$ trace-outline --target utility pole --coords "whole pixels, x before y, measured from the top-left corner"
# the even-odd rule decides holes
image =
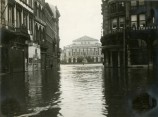
[[[122,1],[122,6],[124,6],[125,17],[124,18],[124,22],[123,35],[123,68],[125,72],[126,66],[126,1],[124,1],[123,3]]]
[[[128,23],[129,18],[129,14],[128,11],[129,13],[128,9],[129,10],[128,6],[129,8],[128,0],[126,1],[124,1],[124,5],[125,9],[124,7],[125,11],[125,17],[124,21],[125,19],[124,24],[123,37],[123,52],[124,54],[123,59],[124,63],[123,61],[124,65],[124,69],[126,69],[128,67],[127,56],[127,45],[126,40],[127,42],[126,36],[127,38],[126,34],[126,30],[128,26],[129,21]]]

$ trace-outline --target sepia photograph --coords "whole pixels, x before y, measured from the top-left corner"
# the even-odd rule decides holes
[[[158,117],[158,31],[158,0],[0,0],[0,117]]]

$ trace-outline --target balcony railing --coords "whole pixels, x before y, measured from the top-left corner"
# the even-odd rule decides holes
[[[144,31],[153,30],[157,30],[158,28],[158,26],[143,26],[145,27],[141,26],[143,27],[130,27],[126,28],[126,31]],[[124,28],[119,28],[121,29],[113,29],[108,31],[109,33],[108,34],[114,33],[123,32],[124,30]]]
[[[156,25],[154,26],[138,27],[133,28],[131,27],[126,28],[126,30],[122,29],[110,30],[109,33],[105,34],[107,35],[102,36],[101,41],[102,43],[106,45],[107,43],[110,44],[115,44],[122,43],[123,34],[125,33],[126,34],[125,39],[146,39],[144,40],[148,39],[152,39],[156,38],[157,35],[158,25],[156,27]]]

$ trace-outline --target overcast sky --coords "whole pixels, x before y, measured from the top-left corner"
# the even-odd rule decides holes
[[[57,6],[61,15],[60,19],[59,20],[60,26],[59,24],[60,32],[60,39],[61,39],[60,43],[60,47],[63,48],[63,47],[72,43],[72,40],[79,38],[85,35],[89,36],[96,39],[100,40],[101,34],[101,25],[102,21],[101,10],[101,0],[44,0],[50,4],[55,5]]]

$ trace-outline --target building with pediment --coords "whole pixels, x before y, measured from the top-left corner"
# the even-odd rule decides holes
[[[99,40],[92,38],[88,36],[83,36],[83,37],[73,40],[72,44],[70,45],[65,46],[63,50],[62,49],[61,58],[61,62],[64,63],[98,63],[103,62],[103,57],[101,51],[101,43],[99,43]]]

